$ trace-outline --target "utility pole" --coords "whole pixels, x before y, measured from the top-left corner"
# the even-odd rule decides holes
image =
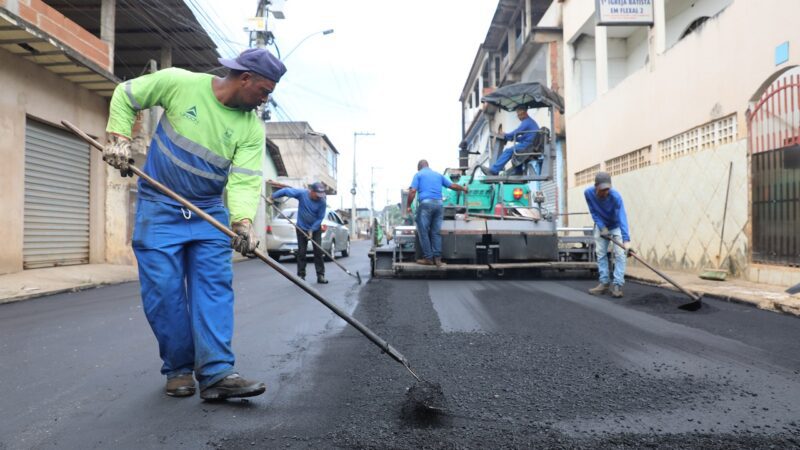
[[[390,226],[389,215],[390,208],[389,207],[389,190],[387,187],[385,195],[385,199],[384,216],[385,230],[389,230]]]
[[[374,133],[368,132],[354,132],[353,161],[353,173],[351,193],[352,197],[351,214],[351,239],[357,239],[358,235],[357,225],[357,219],[356,196],[357,191],[356,172],[356,145],[358,136],[374,136]]]
[[[285,17],[281,11],[270,11],[269,7],[272,2],[269,0],[258,0],[256,15],[251,21],[252,28],[248,28],[250,35],[249,47],[254,48],[263,48],[274,43],[274,34],[268,30],[268,17],[271,12],[276,19],[281,19]]]
[[[370,227],[374,227],[374,189],[375,185],[374,180],[374,172],[375,168],[373,165],[371,168],[371,172],[370,195]],[[374,235],[374,229],[373,232]]]

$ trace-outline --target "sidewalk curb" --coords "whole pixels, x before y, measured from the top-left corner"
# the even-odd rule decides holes
[[[0,296],[0,305],[14,303],[59,294],[83,291],[91,289],[111,286],[131,282],[138,282],[138,274],[128,278],[123,278],[112,280],[108,280],[93,282],[70,286],[49,290],[43,290],[27,294],[8,297],[4,297]],[[251,259],[240,255],[239,257],[233,257],[232,264],[248,261]]]
[[[14,303],[21,301],[30,300],[43,297],[65,293],[77,292],[120,284],[137,281],[137,277],[133,279],[125,280],[106,281],[97,283],[90,283],[51,290],[38,292],[14,297],[0,298],[0,305]]]
[[[759,309],[800,317],[800,307],[794,307],[789,305],[785,305],[779,302],[767,299],[760,301],[756,301],[742,297],[725,295],[701,289],[688,289],[705,297],[755,307]],[[626,274],[626,278],[641,284],[668,289],[677,292],[681,292],[668,282],[640,276]]]

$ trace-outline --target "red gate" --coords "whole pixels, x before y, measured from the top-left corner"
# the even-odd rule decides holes
[[[751,157],[753,236],[753,262],[760,263],[800,266],[800,74],[783,75],[769,86],[753,109],[748,118],[749,146]]]

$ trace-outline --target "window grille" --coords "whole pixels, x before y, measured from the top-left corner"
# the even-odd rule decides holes
[[[610,159],[605,162],[606,171],[613,176],[636,170],[651,165],[651,146],[642,148],[611,159]]]
[[[661,162],[675,159],[697,151],[710,149],[725,144],[735,141],[737,130],[736,128],[737,124],[735,113],[692,129],[659,142],[659,150]]]
[[[600,170],[600,164],[598,164],[593,166],[575,173],[575,180],[576,186],[579,186],[589,184],[593,184],[595,176]]]

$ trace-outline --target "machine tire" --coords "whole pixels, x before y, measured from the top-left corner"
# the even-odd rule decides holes
[[[272,251],[268,251],[268,256],[274,260],[277,261],[279,261],[282,255],[280,254],[282,253]]]
[[[350,239],[348,238],[346,242],[346,245],[344,250],[342,250],[341,255],[343,257],[348,257],[350,254]]]

